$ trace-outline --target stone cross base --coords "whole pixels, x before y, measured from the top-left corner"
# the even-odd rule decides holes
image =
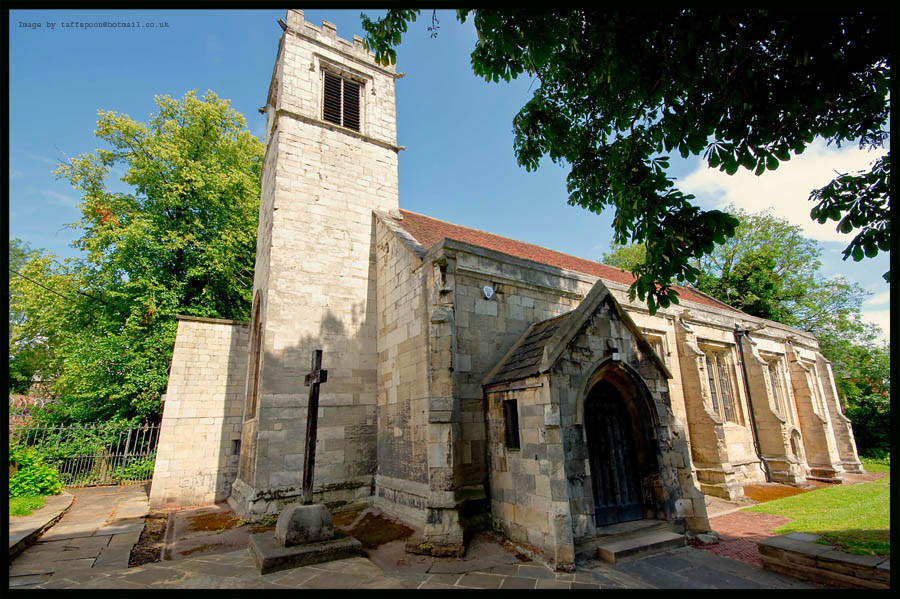
[[[251,534],[249,546],[250,553],[255,564],[261,575],[277,571],[325,562],[355,557],[362,554],[362,546],[360,542],[352,537],[348,537],[326,541],[287,547],[282,546],[275,538],[274,532]]]

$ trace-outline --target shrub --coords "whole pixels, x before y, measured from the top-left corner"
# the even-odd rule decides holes
[[[882,449],[873,449],[863,453],[861,457],[872,463],[876,463],[888,466],[890,466],[890,452]]]
[[[146,480],[152,478],[156,456],[154,450],[150,455],[131,459],[130,458],[124,466],[119,466],[116,470],[115,477],[122,481],[137,481]]]
[[[16,471],[9,477],[9,497],[38,496],[58,494],[62,488],[58,472],[53,466],[47,465],[34,449],[25,447],[10,445],[9,452],[10,472]]]

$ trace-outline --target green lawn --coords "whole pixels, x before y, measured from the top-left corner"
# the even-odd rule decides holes
[[[31,514],[35,510],[40,508],[44,505],[45,497],[41,496],[27,496],[23,497],[9,497],[9,516],[23,516]]]
[[[804,532],[822,535],[820,542],[833,545],[847,552],[862,555],[890,555],[890,477],[868,483],[824,488],[759,504],[745,511],[760,512],[792,518],[793,521],[774,530],[774,534],[785,534],[791,532]]]
[[[889,458],[874,459],[870,458],[859,458],[866,472],[877,473],[883,472],[890,473]]]

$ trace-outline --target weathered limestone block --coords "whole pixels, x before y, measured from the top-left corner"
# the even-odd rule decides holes
[[[333,535],[333,528],[331,515],[328,509],[322,504],[301,505],[297,504],[291,504],[284,509],[277,520],[275,532],[275,540],[285,547],[330,540]]]

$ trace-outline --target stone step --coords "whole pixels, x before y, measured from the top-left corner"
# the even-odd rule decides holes
[[[656,531],[677,532],[683,532],[683,529],[675,529],[672,522],[652,519],[640,519],[596,528],[596,536],[578,541],[575,547],[576,559],[583,560],[597,559],[597,550],[599,546],[614,541],[622,541],[640,535]]]
[[[596,538],[618,536],[624,538],[633,534],[648,532],[655,530],[671,530],[671,523],[664,520],[644,519],[627,522],[622,522],[615,524],[596,528]]]
[[[633,535],[626,538],[612,537],[608,540],[597,545],[596,554],[598,558],[611,563],[617,563],[627,558],[633,558],[684,546],[686,545],[686,540],[683,534],[679,534],[668,530],[651,530],[651,531]]]

